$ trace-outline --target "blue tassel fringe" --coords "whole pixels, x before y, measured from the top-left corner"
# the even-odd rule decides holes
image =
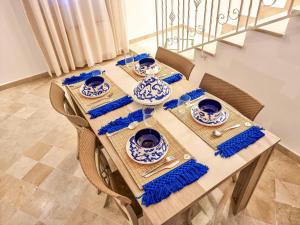
[[[112,133],[121,129],[128,127],[130,123],[135,122],[139,122],[143,121],[144,117],[143,118],[143,113],[142,109],[140,109],[133,112],[129,113],[127,117],[121,117],[115,120],[100,128],[100,129],[98,132],[99,135],[102,135],[108,133]],[[149,109],[153,109],[154,110],[153,108],[149,108]]]
[[[172,75],[162,80],[169,84],[171,84],[181,80],[183,76],[181,73],[177,73],[177,74]]]
[[[205,94],[205,91],[202,89],[197,88],[197,89],[194,90],[185,94],[189,95],[191,98],[191,100],[193,100]],[[175,99],[171,100],[165,103],[163,106],[165,110],[176,108],[178,105],[178,99]]]
[[[196,181],[201,177],[208,172],[208,167],[202,164],[198,163],[193,159],[191,159],[178,167],[163,175],[148,183],[143,186],[145,192],[142,197],[142,205],[148,206],[157,203],[170,196],[171,194],[180,190],[186,186]]]
[[[133,102],[132,98],[129,96],[125,96],[123,97],[118,99],[112,102],[106,104],[97,108],[93,109],[87,112],[91,115],[91,119],[93,119],[106,114],[107,113],[119,108],[120,108]]]
[[[261,138],[265,136],[265,134],[260,130],[264,129],[256,126],[252,126],[252,127],[239,134],[228,140],[216,147],[218,151],[214,155],[219,155],[224,158],[227,158],[233,155],[243,149],[254,143]]]
[[[144,58],[146,58],[150,56],[148,53],[144,53],[137,55],[133,57],[126,58],[126,62],[125,59],[119,60],[116,65],[117,66],[123,66],[127,64],[125,63],[129,63],[134,61],[138,61]]]
[[[101,73],[101,71],[99,70],[95,70],[91,71],[87,73],[82,73],[78,76],[74,76],[67,78],[66,77],[62,83],[64,85],[69,85],[79,82],[83,81],[91,77],[100,75]]]

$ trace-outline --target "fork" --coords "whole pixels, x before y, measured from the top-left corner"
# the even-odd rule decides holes
[[[106,96],[105,96],[98,100],[87,105],[89,106],[93,105],[106,99],[108,99],[113,96],[113,93],[110,93]]]
[[[157,173],[162,171],[163,170],[167,169],[171,169],[176,166],[179,162],[179,160],[178,160],[174,162],[169,164],[154,171],[143,176],[145,178],[147,178]]]

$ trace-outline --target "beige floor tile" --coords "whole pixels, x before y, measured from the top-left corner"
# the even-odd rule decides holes
[[[37,142],[37,143],[24,151],[24,155],[38,161],[52,148],[52,146],[41,142]]]
[[[55,168],[60,164],[69,153],[69,152],[61,148],[60,148],[53,146],[44,156],[40,161],[40,162],[52,167]]]
[[[103,193],[99,195],[98,196],[97,191],[95,187],[91,185],[87,186],[89,187],[82,193],[80,201],[79,206],[97,214],[101,214],[105,202],[106,194]]]
[[[37,219],[44,215],[48,215],[50,211],[53,207],[57,205],[57,204],[54,199],[54,196],[47,192],[42,190],[36,190],[32,196],[25,202],[21,205],[20,210],[21,210],[34,217]]]
[[[17,210],[16,208],[11,206],[12,205],[6,204],[0,200],[0,225],[6,225],[8,221]]]
[[[299,225],[300,223],[300,208],[291,207],[291,206],[283,204],[278,203],[276,209],[276,225]]]
[[[85,209],[81,208],[77,208],[74,212],[73,214],[65,225],[89,225],[93,223],[97,217],[97,214],[91,212]]]
[[[286,182],[280,181],[279,179],[275,179],[276,189],[276,194],[275,201],[277,201],[277,202],[289,205],[292,207],[300,208],[300,185],[297,185]]]
[[[38,222],[33,225],[46,225],[46,224],[40,221],[38,221]]]
[[[3,179],[3,182],[7,182],[4,186],[1,181],[0,185],[2,186],[3,185],[3,187],[1,187],[0,195],[0,199],[3,203],[8,204],[16,208],[19,208],[22,204],[28,200],[35,191],[35,186],[24,181],[18,179],[14,179],[8,178],[7,180],[7,177]]]
[[[69,153],[62,161],[57,167],[58,168],[64,172],[64,173],[69,174],[71,175],[75,173],[75,172],[80,166],[79,160],[77,158],[77,152],[69,152]]]
[[[83,181],[79,178],[72,176],[68,175],[64,173],[58,169],[55,169],[45,180],[40,186],[41,189],[47,191],[55,196],[56,200],[62,205],[67,205],[72,208],[75,209],[78,205],[80,201],[80,197],[87,187],[88,183]]]
[[[19,210],[8,220],[8,221],[6,225],[33,225],[37,222],[35,218]]]
[[[53,168],[49,166],[45,165],[41,163],[37,163],[23,178],[23,180],[33,184],[37,186],[39,186],[47,177],[53,170]]]
[[[72,215],[73,213],[73,209],[69,207],[60,205],[59,204],[55,204],[48,212],[47,214],[41,216],[39,220],[45,224],[50,225],[62,225],[66,223]]]
[[[24,156],[23,156],[13,164],[6,172],[11,175],[15,177],[20,179],[29,171],[36,165],[37,161],[34,160],[28,157]]]
[[[22,108],[12,115],[14,115],[16,117],[24,119],[28,119],[31,115],[37,111],[37,108],[31,107],[24,107]]]

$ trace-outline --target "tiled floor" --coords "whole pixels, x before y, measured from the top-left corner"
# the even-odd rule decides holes
[[[52,109],[48,98],[49,79],[41,79],[17,87],[0,92],[0,225],[108,225],[126,224],[125,220],[112,202],[108,208],[102,208],[104,201],[104,195],[97,195],[95,190],[86,180],[76,159],[76,131],[67,120],[58,114]],[[264,225],[268,224],[287,225],[300,225],[300,165],[279,152],[275,151],[246,210],[234,218],[229,211],[229,201],[221,212],[221,224]],[[215,212],[206,197],[202,202],[203,211],[193,220],[193,224],[199,225],[206,224]]]

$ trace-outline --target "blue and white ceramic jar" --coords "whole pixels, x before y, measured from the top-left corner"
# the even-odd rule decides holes
[[[105,94],[110,90],[110,85],[106,82],[104,78],[99,76],[95,76],[88,79],[87,79],[81,87],[80,89],[80,93],[84,96],[90,98],[95,98],[100,97]]]
[[[134,88],[133,93],[133,97],[138,103],[146,105],[156,105],[161,103],[167,99],[170,96],[171,92],[170,86],[165,82],[153,75],[150,75],[146,77]]]

